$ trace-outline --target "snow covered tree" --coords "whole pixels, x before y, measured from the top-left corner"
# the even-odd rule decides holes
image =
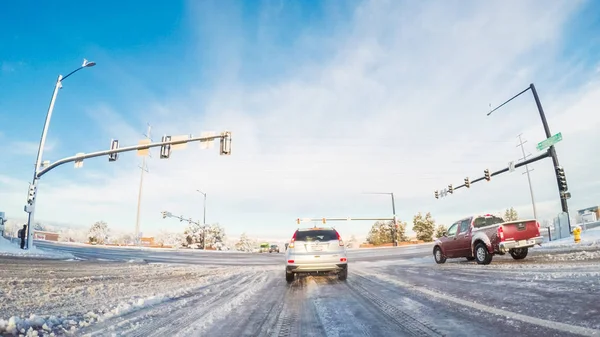
[[[391,243],[393,238],[394,222],[390,220],[391,221],[376,221],[372,227],[367,237],[367,242],[374,245],[379,245],[387,243]],[[400,242],[408,240],[405,233],[406,227],[406,223],[399,220],[397,220],[398,224],[398,230],[397,237]]]
[[[174,247],[176,248],[181,247],[185,240],[185,234],[181,233],[174,233],[161,230],[158,234],[155,239],[157,244],[161,245],[162,246],[169,246]]]
[[[441,224],[440,224],[436,227],[435,232],[435,237],[438,238],[443,237],[444,233],[447,231],[447,227],[445,225]]]
[[[426,242],[430,242],[433,241],[433,236],[435,228],[435,221],[428,211],[424,217],[420,212],[414,216],[413,221],[413,230],[417,235],[417,240],[422,240]]]
[[[183,245],[184,247],[195,248],[202,248],[203,243],[204,239],[204,231],[201,225],[194,223],[190,223],[184,232],[184,236]]]
[[[91,227],[88,234],[89,242],[92,243],[97,243],[101,244],[105,243],[108,238],[109,232],[109,230],[106,222],[102,221],[97,221],[99,222],[94,223]]]
[[[226,243],[227,238],[226,237],[225,229],[217,223],[207,226],[206,231],[206,236],[204,244],[205,244],[206,248],[212,248],[218,250],[228,250]]]
[[[392,242],[391,226],[387,223],[383,221],[376,221],[373,225],[367,237],[367,242],[374,245],[380,245],[386,243]]]
[[[355,235],[351,235],[350,239],[346,242],[346,247],[349,248],[357,248],[359,244],[357,239],[356,239]]]
[[[252,252],[256,244],[256,242],[250,238],[248,237],[246,233],[242,233],[239,240],[235,245],[235,249],[238,251],[247,252]]]
[[[512,207],[508,209],[504,212],[504,220],[507,221],[514,221],[519,219],[518,214],[516,210]]]

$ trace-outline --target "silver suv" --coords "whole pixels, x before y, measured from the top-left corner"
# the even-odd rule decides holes
[[[286,253],[286,278],[287,282],[292,282],[296,273],[310,273],[315,274],[336,272],[340,281],[344,281],[347,277],[347,255],[346,248],[342,239],[338,232],[333,228],[315,228],[297,229],[288,246]]]

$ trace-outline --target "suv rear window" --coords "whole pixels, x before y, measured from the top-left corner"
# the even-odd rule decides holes
[[[474,222],[474,227],[477,228],[488,226],[505,222],[502,218],[494,216],[489,216],[491,217],[477,217]]]
[[[298,231],[296,235],[296,241],[303,241],[307,242],[314,241],[327,241],[338,240],[337,234],[335,230],[308,230],[306,231]]]

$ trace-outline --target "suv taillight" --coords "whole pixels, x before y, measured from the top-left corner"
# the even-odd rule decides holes
[[[497,234],[500,240],[500,241],[504,241],[504,237],[503,228],[502,226],[499,226],[497,230]]]
[[[294,248],[294,245],[296,237],[297,231],[296,231],[293,236],[291,240],[289,246],[288,244],[288,248]]]
[[[337,236],[337,238],[339,242],[339,246],[344,246],[344,243],[340,235],[337,231],[335,231]]]

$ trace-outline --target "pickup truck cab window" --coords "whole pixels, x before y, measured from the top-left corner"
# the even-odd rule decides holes
[[[460,233],[463,233],[467,232],[469,228],[471,223],[471,219],[466,219],[462,221],[461,220],[460,227]]]
[[[486,216],[488,217],[480,216],[482,217],[477,217],[474,222],[474,226],[475,228],[479,228],[502,223],[505,221],[502,218],[494,216]]]
[[[458,223],[454,223],[448,230],[447,233],[447,237],[451,237],[455,236],[458,228]]]

